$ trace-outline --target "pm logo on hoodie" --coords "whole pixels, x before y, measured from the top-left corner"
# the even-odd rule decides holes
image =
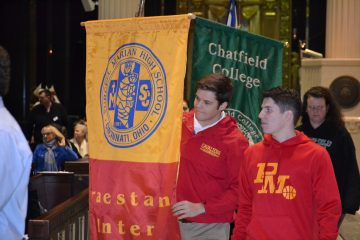
[[[277,178],[275,177],[278,171],[278,163],[258,163],[257,166],[258,169],[256,178],[254,180],[254,184],[262,184],[260,189],[258,190],[257,194],[282,194],[285,199],[290,200],[294,199],[296,196],[296,189],[290,185],[286,185],[286,181],[291,177],[288,175],[278,175]]]

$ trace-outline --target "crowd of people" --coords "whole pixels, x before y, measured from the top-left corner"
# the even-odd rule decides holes
[[[37,173],[45,171],[63,171],[64,161],[71,161],[88,157],[87,134],[87,128],[85,120],[77,121],[74,126],[74,137],[71,139],[67,139],[68,116],[65,109],[61,104],[54,101],[52,93],[47,89],[41,89],[36,97],[38,98],[38,104],[34,105],[29,113],[28,125],[25,132],[27,136],[27,139],[17,122],[5,107],[3,98],[9,90],[10,82],[10,57],[6,49],[0,46],[0,155],[0,177],[2,184],[0,195],[0,239],[23,239],[25,228],[25,220],[28,209],[28,185],[31,173]]]
[[[33,151],[33,173],[36,173],[44,171],[58,171],[63,170],[64,162],[77,160],[88,156],[87,131],[86,121],[82,120],[75,122],[73,129],[73,138],[69,139],[67,132],[68,119],[65,108],[59,103],[54,102],[52,94],[48,89],[41,89],[38,94],[39,104],[35,105],[31,110],[27,128],[28,138],[29,145]]]
[[[207,75],[197,82],[193,109],[189,110],[186,100],[182,103],[184,111],[181,144],[180,165],[176,190],[176,202],[172,207],[173,215],[178,219],[182,239],[215,239],[219,240],[238,239],[336,239],[341,222],[346,214],[354,214],[359,209],[360,195],[360,180],[354,145],[351,137],[344,124],[341,113],[329,89],[322,87],[313,87],[305,93],[302,104],[299,94],[294,90],[277,87],[264,92],[259,116],[264,134],[264,140],[251,146],[238,127],[235,119],[225,114],[225,110],[229,105],[233,92],[231,80],[223,74],[216,73]],[[68,139],[66,130],[68,119],[63,105],[53,102],[50,90],[42,89],[38,94],[39,104],[31,109],[26,139],[18,124],[5,107],[2,98],[8,91],[10,79],[10,61],[8,53],[0,45],[0,178],[3,185],[0,195],[0,239],[22,239],[24,233],[27,204],[27,187],[32,166],[36,172],[62,170],[64,161],[88,157],[87,130],[86,121],[80,120],[74,124],[73,138]],[[235,220],[233,232],[230,224]],[[296,128],[300,117],[301,125]]]
[[[54,102],[54,97],[51,91],[47,89],[41,89],[37,92],[38,104],[34,105],[30,111],[26,129],[27,131],[27,136],[31,149],[35,150],[38,146],[42,146],[47,142],[47,137],[44,131],[50,131],[54,134],[56,134],[56,138],[64,139],[64,145],[56,144],[55,148],[61,147],[68,148],[77,155],[77,158],[83,158],[88,156],[87,135],[87,126],[85,120],[80,120],[75,122],[73,128],[73,139],[68,139],[68,117],[65,109],[60,102]]]
[[[173,206],[173,214],[178,218],[182,240],[205,239],[228,240],[230,235],[232,240],[243,239],[337,239],[338,231],[345,214],[354,214],[359,209],[360,197],[360,180],[354,145],[350,135],[346,129],[339,109],[328,88],[320,87],[313,87],[305,93],[303,108],[300,96],[295,90],[277,87],[264,92],[259,117],[264,135],[264,140],[249,147],[239,129],[235,128],[232,117],[225,116],[224,111],[231,100],[232,90],[230,79],[221,74],[211,74],[198,81],[194,103],[194,109],[184,114],[182,130],[180,167],[177,185],[177,202]],[[232,216],[236,211],[235,226],[231,235],[230,223],[234,220]],[[301,116],[301,125],[296,129],[297,123]]]

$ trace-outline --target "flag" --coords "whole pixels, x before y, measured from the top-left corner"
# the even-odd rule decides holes
[[[176,16],[152,17],[95,21],[85,22],[87,38],[86,61],[86,108],[88,127],[90,173],[89,219],[91,239],[180,239],[177,219],[172,215],[171,207],[175,200],[175,188],[177,171],[179,162],[184,81],[186,69],[188,36],[190,21],[188,15],[178,15]]]
[[[237,17],[236,4],[236,0],[230,0],[228,9],[227,26],[234,27],[236,28],[238,26]]]
[[[260,110],[262,95],[263,91],[282,84],[282,63],[283,45],[281,42],[229,27],[223,24],[217,23],[203,18],[197,17],[194,24],[194,31],[192,37],[191,44],[192,48],[189,52],[192,54],[189,58],[186,91],[187,99],[193,99],[195,89],[196,81],[208,74],[219,72],[223,73],[231,79],[234,87],[232,100],[226,112],[237,120],[239,127],[250,142],[255,143],[262,140],[262,132],[258,116]]]

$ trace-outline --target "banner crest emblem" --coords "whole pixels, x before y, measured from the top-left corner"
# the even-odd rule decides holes
[[[263,140],[262,133],[255,123],[246,115],[240,111],[236,109],[230,108],[228,108],[225,110],[228,115],[231,116],[236,119],[237,123],[237,124],[239,128],[247,139],[248,139],[251,144],[256,143]]]
[[[103,78],[100,90],[100,100],[102,120],[104,131],[104,135],[110,145],[115,147],[124,148],[135,146],[141,143],[151,136],[160,124],[165,114],[167,105],[167,95],[166,74],[160,61],[151,50],[143,44],[135,43],[130,43],[120,46],[110,58]]]

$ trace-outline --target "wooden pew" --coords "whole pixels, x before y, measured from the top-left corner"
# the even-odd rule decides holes
[[[89,192],[88,194],[88,188],[58,205],[39,217],[28,221],[28,236],[30,240],[48,240],[52,239],[71,240],[85,240],[89,239],[88,232],[88,204]]]
[[[69,172],[73,172],[78,175],[89,175],[89,163],[87,158],[83,158],[75,161],[66,161],[64,164],[64,170]]]
[[[51,237],[51,239],[87,239],[88,219],[87,221],[88,203],[88,193],[84,194],[84,188],[87,192],[89,182],[88,169],[88,161],[73,161],[66,165],[67,169],[73,172],[43,172],[31,177],[29,184],[29,196],[35,196],[32,202],[32,207],[28,213],[29,220],[27,226],[27,232],[30,239],[50,239],[49,236],[53,236],[53,232],[56,231],[56,237]],[[38,206],[37,201],[48,211],[46,212],[40,211]],[[76,214],[70,217],[69,214]],[[69,223],[70,219],[73,222]]]
[[[43,207],[48,210],[85,189],[89,186],[88,165],[88,160],[80,160],[78,161],[71,161],[65,164],[65,172],[42,172],[30,178],[29,187],[29,193],[36,193],[38,199]]]
[[[85,159],[80,159],[76,161],[66,161],[64,165],[64,170],[69,172],[73,172],[74,174],[74,179],[73,190],[75,193],[79,192],[88,187],[89,183],[89,163],[87,158],[83,158]]]
[[[74,179],[74,173],[58,172],[44,172],[34,176],[30,178],[29,187],[29,192],[36,192],[37,197],[43,207],[48,210],[63,202],[67,199],[71,197],[75,194],[73,187]]]

